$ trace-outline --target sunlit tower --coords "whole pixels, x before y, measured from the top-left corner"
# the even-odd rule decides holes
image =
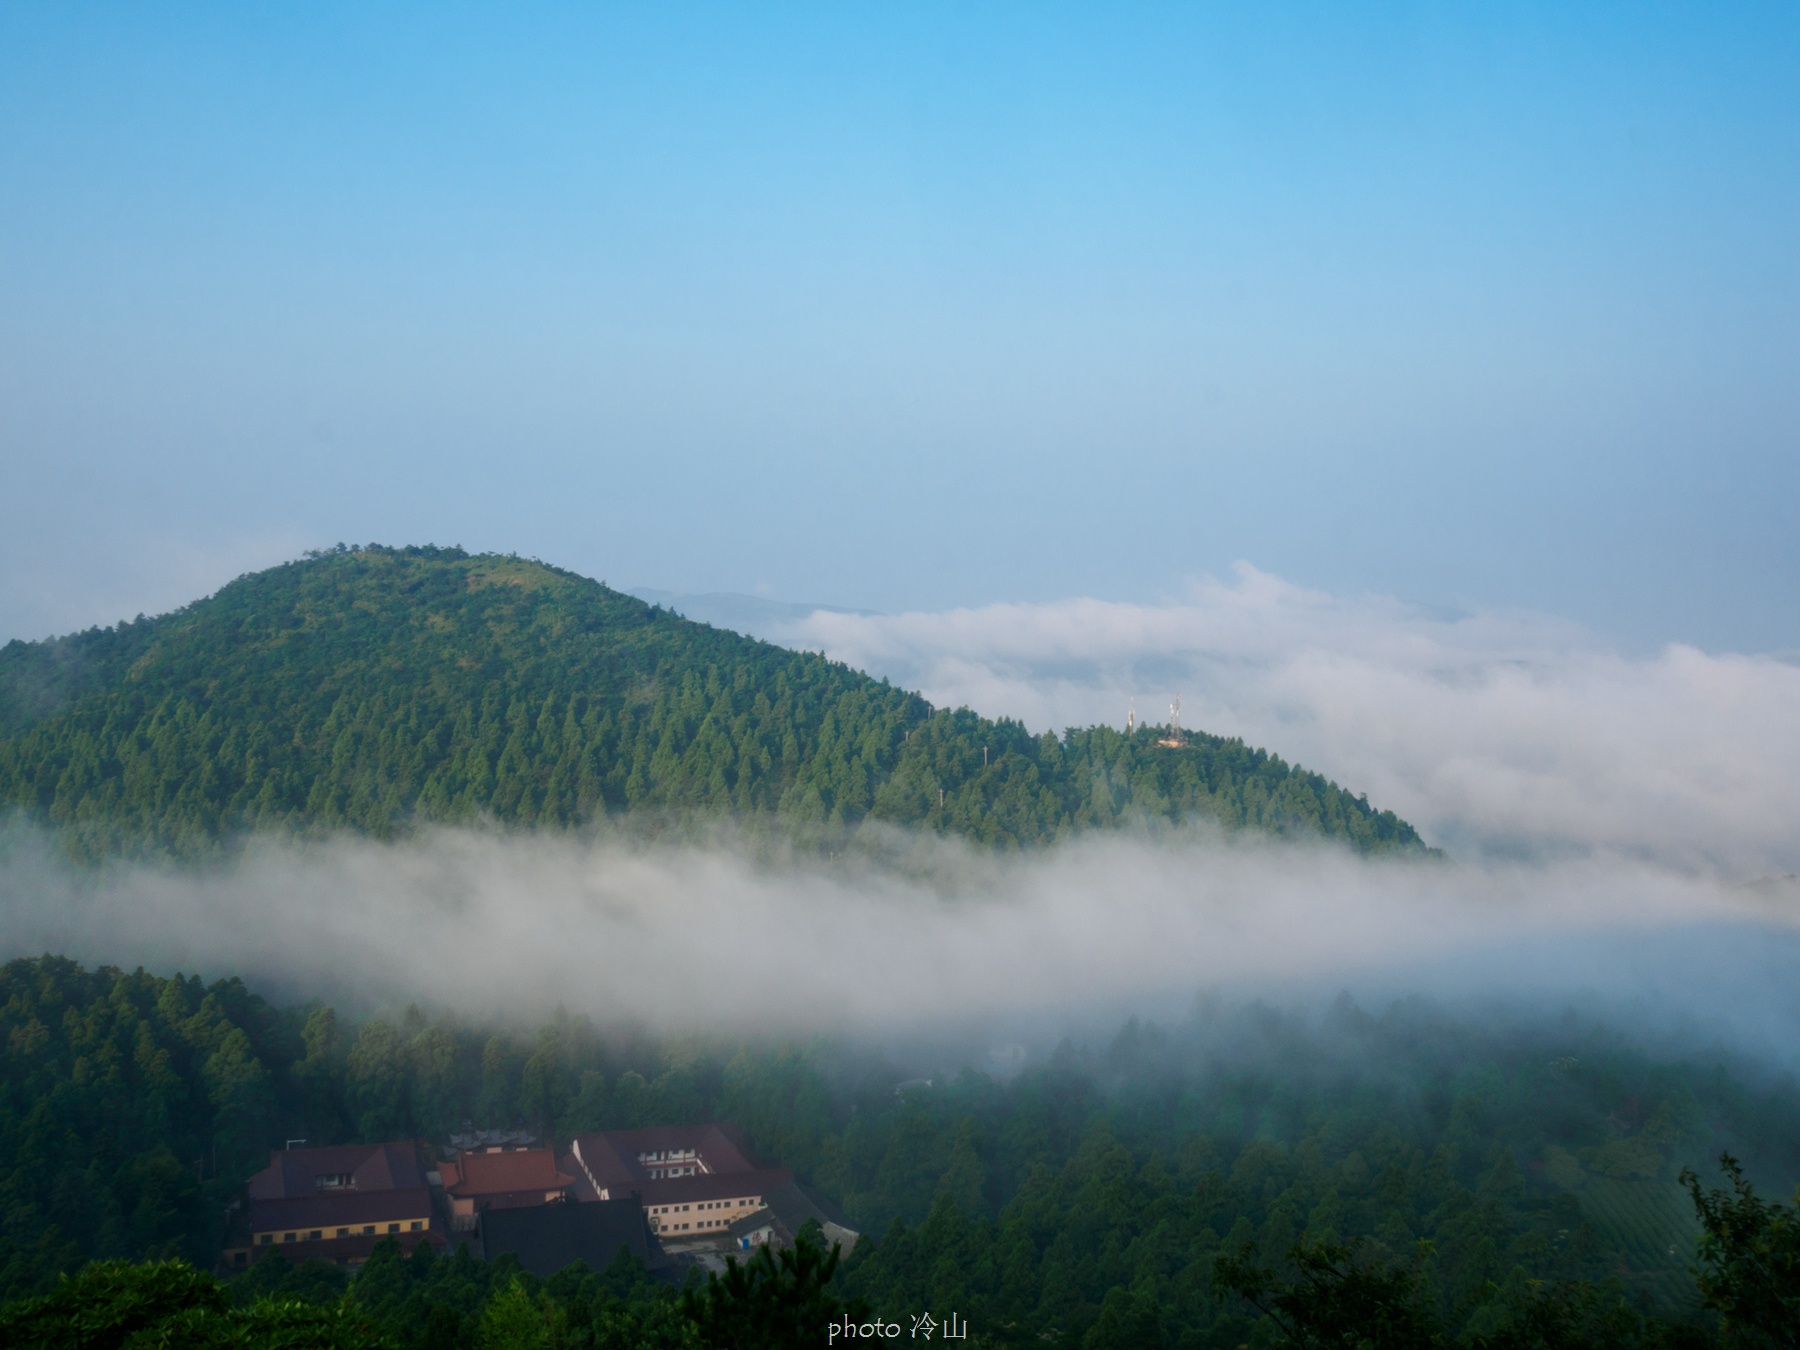
[[[1178,692],[1170,706],[1170,733],[1159,744],[1172,747],[1180,747],[1185,745],[1185,741],[1180,725],[1181,696]]]

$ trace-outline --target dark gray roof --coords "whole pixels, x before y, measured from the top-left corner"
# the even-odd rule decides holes
[[[776,1222],[771,1210],[765,1206],[735,1221],[726,1230],[733,1238],[742,1238],[763,1229],[773,1226]]]
[[[352,1188],[363,1193],[415,1188],[426,1184],[417,1164],[415,1145],[410,1140],[287,1151],[271,1150],[269,1166],[251,1177],[247,1185],[252,1199],[293,1199],[315,1195],[317,1175],[352,1175]]]
[[[653,1255],[642,1207],[635,1199],[586,1202],[569,1202],[510,1209],[490,1209],[482,1214],[480,1224],[481,1251],[490,1261],[507,1252],[514,1253],[525,1270],[543,1279],[579,1259],[596,1271],[604,1271],[617,1256],[622,1246],[647,1263]]]
[[[600,1187],[620,1187],[650,1180],[648,1170],[637,1161],[637,1153],[694,1149],[706,1163],[707,1172],[714,1174],[739,1173],[763,1169],[744,1135],[732,1122],[716,1122],[694,1126],[654,1127],[629,1131],[587,1132],[574,1136],[571,1150]]]
[[[765,1199],[771,1192],[793,1181],[790,1169],[779,1168],[754,1171],[717,1174],[702,1174],[657,1180],[646,1180],[614,1185],[611,1190],[613,1196],[636,1195],[646,1207],[740,1199]]]
[[[784,1234],[784,1242],[796,1235],[809,1219],[816,1219],[821,1225],[832,1224],[854,1234],[859,1233],[838,1208],[811,1188],[791,1180],[765,1194],[763,1207],[733,1222],[726,1231],[736,1239],[748,1236],[765,1227],[775,1227]]]
[[[251,1232],[349,1227],[417,1219],[431,1220],[434,1212],[429,1189],[422,1185],[410,1188],[362,1192],[351,1190],[301,1195],[290,1199],[254,1199],[249,1203]]]
[[[817,1219],[821,1225],[832,1224],[853,1233],[859,1232],[835,1205],[817,1192],[801,1183],[791,1181],[786,1185],[775,1189],[765,1199],[765,1203],[791,1232],[796,1233],[810,1219]]]

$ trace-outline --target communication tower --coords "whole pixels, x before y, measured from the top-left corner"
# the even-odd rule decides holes
[[[1127,722],[1127,733],[1128,737],[1133,734],[1135,727],[1135,700],[1133,697],[1130,701]]]
[[[1158,744],[1173,747],[1181,747],[1185,745],[1185,739],[1181,730],[1180,723],[1181,695],[1177,693],[1170,707],[1170,734]]]

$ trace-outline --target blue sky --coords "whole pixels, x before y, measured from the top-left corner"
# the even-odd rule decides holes
[[[528,553],[619,584],[746,592],[892,611],[1090,596],[1151,603],[1240,560],[1318,591],[1561,614],[1637,651],[1675,640],[1745,652],[1800,648],[1800,10],[1793,6],[898,6],[7,6],[0,15],[0,637],[35,636],[171,606],[317,543],[434,541]]]

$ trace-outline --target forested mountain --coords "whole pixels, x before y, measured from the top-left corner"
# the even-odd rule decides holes
[[[1334,784],[1234,739],[1190,733],[1185,748],[1163,746],[1159,730],[1126,736],[1104,727],[1031,737],[1019,723],[944,709],[813,653],[795,652],[696,623],[543,563],[448,548],[340,548],[242,578],[178,612],[42,643],[9,642],[0,656],[0,800],[59,830],[75,854],[206,855],[248,830],[313,832],[352,827],[385,838],[417,821],[493,820],[527,826],[578,826],[610,813],[720,813],[834,839],[869,819],[953,833],[990,845],[1020,847],[1138,819],[1326,836],[1365,852],[1426,852],[1413,827]]]
[[[1800,1173],[1800,1100],[1791,1081],[1764,1084],[1724,1063],[1657,1059],[1573,1013],[1535,1026],[1498,1027],[1406,1001],[1371,1016],[1345,998],[1321,1018],[1203,1007],[1171,1029],[1130,1022],[1103,1048],[1064,1047],[1008,1082],[966,1070],[896,1093],[896,1083],[928,1068],[822,1040],[809,1046],[607,1038],[580,1017],[558,1017],[532,1034],[427,1017],[414,1008],[349,1026],[324,1007],[276,1011],[237,981],[164,978],[43,958],[0,966],[0,1300],[45,1291],[89,1258],[187,1256],[204,1268],[215,1260],[227,1205],[267,1148],[299,1135],[323,1144],[421,1135],[439,1142],[466,1117],[487,1128],[526,1125],[565,1141],[573,1131],[735,1119],[763,1155],[791,1167],[842,1205],[865,1238],[837,1273],[834,1289],[887,1315],[954,1308],[985,1344],[1146,1349],[1276,1343],[1250,1307],[1211,1288],[1216,1258],[1250,1248],[1275,1261],[1296,1240],[1363,1242],[1371,1255],[1403,1260],[1428,1240],[1427,1297],[1454,1330],[1494,1329],[1493,1288],[1528,1294],[1536,1281],[1593,1281],[1603,1300],[1680,1316],[1694,1307],[1695,1214],[1675,1179],[1684,1162],[1715,1178],[1718,1149],[1738,1154],[1761,1189],[1781,1195]],[[398,1344],[477,1344],[471,1330],[506,1280],[465,1257],[401,1259],[396,1249],[359,1275],[350,1300],[391,1317]],[[335,1299],[343,1272],[275,1262],[245,1279]],[[1489,1342],[1516,1345],[1594,1343],[1578,1338]]]

